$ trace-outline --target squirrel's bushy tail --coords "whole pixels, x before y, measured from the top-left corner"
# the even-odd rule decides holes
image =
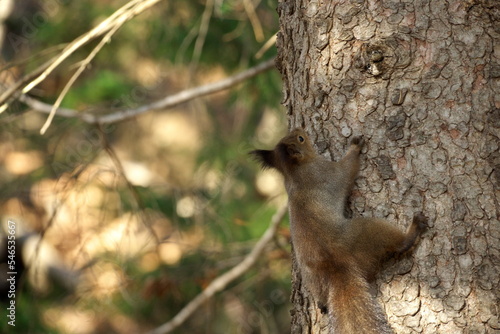
[[[332,329],[331,334],[355,334],[359,333],[368,334],[393,334],[392,328],[388,324],[386,317],[380,306],[370,292],[370,288],[368,283],[358,271],[354,268],[346,267],[342,269],[337,268],[332,274],[333,278],[329,292],[329,303],[328,308]]]

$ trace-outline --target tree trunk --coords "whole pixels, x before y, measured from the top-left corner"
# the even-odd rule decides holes
[[[496,0],[409,0],[393,1],[359,0],[340,1],[281,0],[278,7],[281,29],[277,39],[278,53],[277,66],[283,78],[283,102],[288,114],[290,128],[305,127],[320,154],[337,161],[344,155],[350,138],[362,134],[366,140],[361,171],[350,203],[355,215],[385,217],[403,230],[408,226],[414,213],[422,210],[430,219],[430,228],[422,237],[412,255],[385,266],[376,283],[376,293],[395,333],[499,333],[500,262],[500,2]],[[300,283],[300,275],[293,266],[292,333],[328,333],[328,321],[315,306]]]

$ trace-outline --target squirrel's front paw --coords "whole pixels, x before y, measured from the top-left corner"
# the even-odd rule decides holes
[[[363,136],[355,136],[357,137],[353,137],[351,141],[351,145],[355,145],[359,147],[360,148],[362,148],[365,142]]]
[[[414,215],[413,222],[417,225],[420,230],[424,230],[428,228],[428,218],[421,212],[419,212]]]

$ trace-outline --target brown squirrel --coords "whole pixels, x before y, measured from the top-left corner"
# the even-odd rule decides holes
[[[384,220],[375,218],[357,218],[349,219],[344,217],[344,209],[359,170],[359,155],[364,141],[361,136],[353,138],[351,145],[344,158],[337,162],[330,161],[315,152],[310,140],[303,129],[295,129],[280,141],[273,150],[256,150],[251,152],[261,163],[264,168],[275,168],[284,175],[285,184],[289,199],[289,208],[292,244],[303,281],[323,313],[329,313],[333,333],[343,334],[364,333],[393,333],[384,313],[370,292],[369,282],[373,281],[383,261],[393,256],[404,252],[411,248],[417,237],[427,226],[427,218],[421,213],[416,214],[408,231],[404,233]]]

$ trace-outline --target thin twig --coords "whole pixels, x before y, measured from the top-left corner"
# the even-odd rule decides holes
[[[277,33],[276,33],[263,45],[255,55],[255,59],[260,59],[264,54],[269,49],[276,44],[277,37]]]
[[[62,108],[57,108],[57,115],[68,118],[78,118],[88,123],[93,124],[97,123],[102,124],[109,124],[125,120],[150,111],[167,109],[195,98],[218,92],[227,89],[274,67],[274,58],[235,75],[216,82],[184,90],[178,93],[145,105],[132,109],[127,109],[104,115],[97,115],[89,113],[80,112],[74,109]],[[35,110],[44,113],[50,113],[53,106],[37,100],[26,95],[20,95],[19,100]]]
[[[0,113],[4,112],[8,108],[9,104],[9,99],[13,96],[20,96],[19,90],[20,91],[22,86],[34,78],[39,75],[49,66],[53,59],[51,59],[38,67],[34,70],[27,74],[17,81],[11,86],[6,89],[0,96]]]
[[[261,42],[264,40],[264,36],[263,29],[257,14],[256,13],[254,5],[251,0],[243,0],[244,7],[254,31],[254,35],[257,42]]]
[[[137,3],[141,3],[141,0],[133,0],[128,3],[119,9],[109,17],[87,33],[81,36],[71,43],[63,51],[44,72],[31,82],[23,89],[22,93],[26,93],[28,92],[42,81],[60,64],[76,50],[93,39],[107,32],[113,28],[115,24],[114,20],[118,19]],[[151,2],[151,0],[145,0],[144,3]],[[159,0],[152,0],[153,4]]]
[[[146,212],[146,208],[143,202],[137,189],[131,182],[128,178],[122,163],[118,156],[116,152],[109,142],[105,132],[100,125],[97,125],[97,128],[100,134],[100,139],[102,146],[110,158],[112,162],[117,170],[120,176],[124,181],[126,185],[133,197],[135,201],[135,210],[143,212]],[[155,239],[157,245],[160,241],[156,233],[151,225],[145,217],[142,214],[140,217],[142,222],[146,229],[150,232],[151,236]]]
[[[40,59],[44,58],[48,55],[55,52],[59,52],[63,50],[66,44],[59,44],[61,45],[56,45],[40,51],[30,55],[25,58],[21,59],[13,60],[10,61],[1,68],[0,69],[0,73],[8,70],[11,68],[17,67],[24,66],[36,60],[40,61]]]
[[[190,302],[175,316],[168,322],[156,328],[147,334],[164,334],[170,332],[179,326],[185,321],[206,301],[218,292],[223,290],[227,285],[239,277],[253,266],[257,261],[267,245],[273,238],[277,230],[279,224],[285,215],[287,210],[287,205],[283,205],[273,216],[269,226],[252,250],[245,258],[242,262],[237,265],[227,272],[223,274],[210,283],[205,289]]]
[[[117,25],[105,35],[95,48],[92,51],[83,61],[64,87],[56,101],[52,107],[51,111],[46,121],[40,130],[40,134],[44,134],[50,125],[56,112],[69,90],[76,80],[81,74],[92,60],[102,48],[110,39],[113,34],[120,28],[125,21],[122,21],[122,23]]]
[[[192,60],[191,65],[193,69],[197,67],[201,54],[205,41],[213,11],[214,4],[214,0],[207,0],[206,2],[205,9],[202,15],[198,36],[195,43]]]

